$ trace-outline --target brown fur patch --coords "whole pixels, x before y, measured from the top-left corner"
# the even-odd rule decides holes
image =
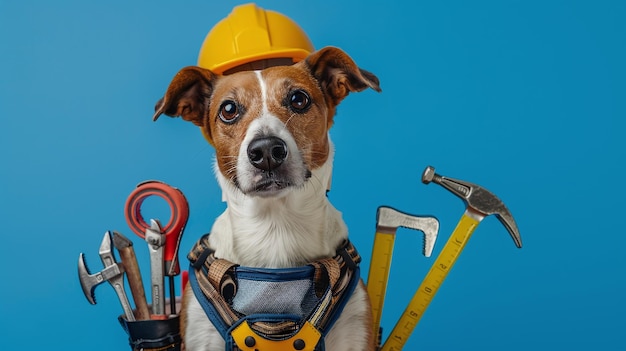
[[[265,70],[262,74],[268,91],[268,109],[270,113],[280,119],[285,125],[294,138],[309,169],[316,169],[327,161],[329,150],[329,145],[327,133],[332,123],[332,117],[331,112],[326,103],[324,96],[317,83],[307,70],[300,65],[277,67]],[[294,91],[303,91],[310,99],[310,105],[304,112],[295,112],[289,108],[289,98]]]
[[[209,112],[205,117],[205,124],[210,128],[210,132],[213,137],[219,167],[222,173],[227,178],[232,180],[235,175],[237,158],[241,144],[250,123],[262,113],[262,106],[261,88],[254,72],[242,72],[229,76],[225,76],[216,81],[213,94],[211,95]],[[240,116],[232,123],[226,123],[219,119],[219,112],[223,103],[230,100],[238,105]]]

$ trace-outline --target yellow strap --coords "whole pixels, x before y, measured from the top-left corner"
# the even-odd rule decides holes
[[[246,320],[230,332],[234,341],[239,349],[243,351],[291,351],[295,350],[308,351],[314,351],[315,347],[319,341],[321,334],[311,323],[305,322],[304,326],[293,336],[284,340],[269,340],[264,338],[253,331]]]
[[[396,351],[401,350],[428,306],[462,251],[477,226],[483,217],[470,216],[466,211],[461,218],[455,229],[410,302],[382,347],[382,351]]]

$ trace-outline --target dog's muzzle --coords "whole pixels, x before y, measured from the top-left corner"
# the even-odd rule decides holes
[[[255,137],[243,148],[238,160],[236,184],[245,194],[267,197],[280,196],[289,188],[297,188],[303,186],[307,179],[311,177],[311,172],[305,164],[297,146],[292,140],[274,134],[272,135],[260,135]]]
[[[263,196],[271,196],[276,193],[295,184],[294,172],[289,165],[288,157],[289,153],[287,143],[281,138],[274,136],[258,137],[251,141],[247,148],[247,154],[248,160],[255,170],[254,175],[251,179],[253,188],[256,194]]]
[[[288,149],[285,141],[277,137],[271,136],[269,137],[265,137],[254,139],[248,146],[247,153],[250,163],[255,167],[266,172],[272,172],[282,165],[287,158],[288,154]]]

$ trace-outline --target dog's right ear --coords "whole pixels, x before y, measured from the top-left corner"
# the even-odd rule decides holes
[[[189,121],[209,132],[209,127],[204,125],[204,118],[209,106],[209,101],[213,88],[213,83],[218,76],[209,70],[194,66],[190,66],[182,69],[178,72],[172,80],[163,98],[158,101],[155,107],[155,113],[152,120],[156,121],[161,114],[163,114],[173,117],[181,116],[184,120]]]

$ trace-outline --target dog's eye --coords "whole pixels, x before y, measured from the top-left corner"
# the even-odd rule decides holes
[[[289,98],[289,105],[294,112],[303,112],[310,106],[311,102],[310,98],[307,93],[301,90],[298,90],[293,92]]]
[[[219,113],[219,117],[223,122],[228,123],[232,123],[239,117],[240,113],[239,109],[236,103],[232,101],[228,100],[223,102],[220,108]]]

